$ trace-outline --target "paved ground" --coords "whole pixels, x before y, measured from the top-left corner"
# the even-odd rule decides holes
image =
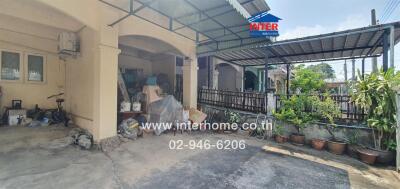
[[[249,138],[236,135],[204,134],[179,134],[175,136],[168,134],[160,136],[147,135],[137,140],[123,143],[112,152],[104,153],[96,150],[86,151],[73,146],[62,147],[58,146],[54,149],[53,139],[64,137],[69,130],[62,127],[51,126],[40,128],[27,128],[23,127],[7,128],[0,128],[0,188],[325,188],[399,188],[400,182],[397,173],[386,169],[370,167],[355,160],[342,156],[335,156],[325,152],[319,152],[303,147],[299,148],[291,145],[278,145],[264,141],[260,142]],[[246,139],[247,148],[243,150],[169,150],[168,145],[170,139],[194,140],[207,139],[213,142],[220,139]]]

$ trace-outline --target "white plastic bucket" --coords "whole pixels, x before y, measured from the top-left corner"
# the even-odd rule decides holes
[[[120,112],[129,112],[131,107],[131,103],[126,101],[124,101],[121,103]]]

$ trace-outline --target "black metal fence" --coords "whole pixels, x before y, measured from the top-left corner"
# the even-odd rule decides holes
[[[265,104],[265,93],[251,92],[241,92],[229,91],[213,89],[199,89],[198,94],[198,103],[210,105],[244,111],[258,113],[266,113]],[[344,123],[351,122],[355,122],[360,123],[365,119],[366,115],[365,111],[354,103],[349,95],[329,95],[332,99],[337,105],[341,113],[340,116],[336,117],[335,119],[340,122]],[[278,111],[282,104],[282,100],[281,95],[275,95],[275,107]],[[320,99],[324,99],[326,97],[323,95],[318,95]]]
[[[336,117],[337,120],[343,122],[350,122],[348,121],[355,122],[361,122],[365,119],[366,115],[365,110],[355,104],[351,99],[351,96],[347,95],[330,95],[331,98],[339,108],[339,109],[341,113],[339,117]],[[277,109],[278,111],[282,104],[282,99],[280,95],[276,95],[276,111]],[[319,99],[323,99],[326,97],[323,95],[318,95]],[[287,98],[287,95],[284,95],[284,98]]]
[[[245,92],[241,92],[229,91],[213,89],[199,89],[198,94],[198,101],[199,103],[228,108],[244,111],[252,112],[257,113],[266,113],[265,106],[265,93]]]

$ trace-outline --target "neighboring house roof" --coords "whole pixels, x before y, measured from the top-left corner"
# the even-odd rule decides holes
[[[237,0],[247,11],[250,15],[255,15],[261,12],[269,11],[270,9],[270,8],[266,2],[266,0]]]

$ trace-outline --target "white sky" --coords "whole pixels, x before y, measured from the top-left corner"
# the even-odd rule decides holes
[[[400,4],[399,0],[300,0],[266,0],[271,9],[271,13],[283,19],[280,23],[280,33],[281,35],[278,40],[288,39],[333,32],[349,29],[364,27],[370,25],[370,9],[376,9],[377,17],[378,20],[382,18],[382,14],[389,12],[387,8],[392,4],[393,11],[385,23],[397,21],[400,21],[400,5],[395,6],[397,2]],[[344,73],[343,68],[344,61],[334,61],[326,63],[331,64],[335,71],[338,80],[344,80]],[[400,70],[400,43],[395,48],[395,62],[396,70]],[[365,69],[367,74],[372,71],[370,59],[366,59],[366,65]],[[347,61],[348,78],[351,78],[351,61]],[[356,65],[356,70],[361,68],[361,60],[357,60]],[[378,65],[381,66],[381,58],[378,58]]]

